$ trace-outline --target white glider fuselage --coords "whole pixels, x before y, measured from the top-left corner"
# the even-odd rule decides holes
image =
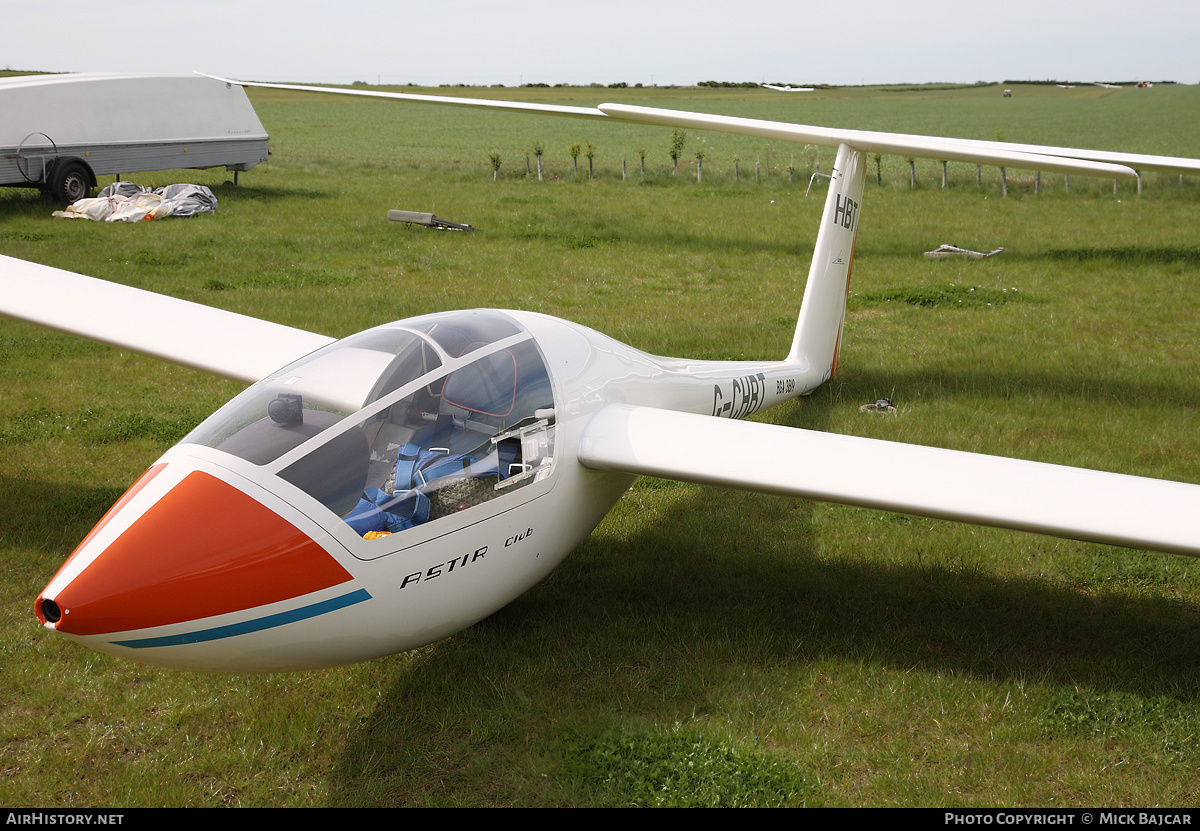
[[[307,489],[285,479],[287,459],[260,464],[192,437],[205,431],[204,425],[161,458],[89,536],[36,601],[44,625],[93,648],[147,663],[200,670],[271,671],[344,664],[406,650],[444,638],[491,614],[540,581],[597,526],[636,477],[625,472],[588,469],[577,453],[589,421],[611,403],[738,419],[815,388],[824,375],[794,362],[696,362],[650,356],[573,322],[522,312],[465,312],[514,322],[524,333],[501,340],[504,362],[517,346],[535,344],[549,377],[552,397],[536,409],[550,446],[531,481],[479,503],[370,540]],[[343,420],[349,430],[370,434],[382,415],[385,429],[403,431],[402,421],[434,422],[429,412],[411,418],[394,415],[402,388],[382,408],[368,404]],[[386,441],[379,430],[371,440],[374,463],[393,466],[403,438]],[[310,457],[338,443],[336,426],[318,436]],[[407,331],[413,322],[402,321],[374,331]],[[303,367],[285,372],[305,378]],[[320,352],[337,353],[338,343]]]

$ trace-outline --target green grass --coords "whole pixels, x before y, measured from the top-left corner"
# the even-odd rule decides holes
[[[1021,302],[1027,299],[1018,289],[996,288],[951,283],[944,285],[928,285],[898,286],[877,292],[854,296],[859,303],[870,304],[888,303],[896,301],[929,308],[944,306],[949,308],[970,309],[997,307],[1012,302]]]
[[[110,504],[172,441],[239,390],[236,384],[14,322],[0,320],[0,805],[221,806],[752,804],[1031,806],[1196,804],[1200,571],[1190,559],[649,479],[639,481],[603,524],[548,580],[481,624],[428,648],[348,668],[273,676],[210,676],[153,669],[91,653],[36,627],[31,600]],[[413,314],[460,307],[515,307],[573,318],[653,353],[715,358],[781,357],[788,348],[824,191],[804,197],[812,161],[827,171],[833,152],[706,134],[703,184],[669,170],[670,131],[258,92],[252,96],[272,139],[272,160],[227,186],[224,171],[145,174],[139,184],[207,183],[220,197],[219,215],[128,226],[54,220],[31,193],[0,192],[0,252],[337,336]],[[882,187],[868,182],[839,377],[812,396],[763,415],[776,423],[1198,482],[1198,185],[1150,175],[1140,198],[1127,185],[1063,178],[1010,173],[1010,197],[1001,199],[998,171],[953,164],[947,190],[936,162],[920,163],[914,192],[904,159],[884,159]],[[537,100],[583,104],[615,100],[834,125],[1069,144],[1200,157],[1197,87],[1113,90],[1018,87],[1008,100],[994,87],[830,90],[799,98],[744,90],[536,90]],[[429,211],[479,228],[472,235],[405,228],[384,218],[389,207]],[[596,145],[597,179],[570,173],[569,143]],[[981,261],[923,259],[941,243],[1005,253]],[[524,148],[544,143],[547,182],[524,178]],[[897,417],[871,417],[857,408],[884,395],[897,402]],[[637,148],[648,148],[646,181],[638,177]],[[507,160],[494,183],[488,154]],[[688,133],[690,161],[702,136]]]
[[[568,775],[594,790],[591,800],[598,804],[627,807],[791,807],[809,804],[810,788],[792,763],[761,753],[713,740],[675,725],[671,728],[657,727],[649,730],[623,729],[583,741],[565,742],[564,750]]]

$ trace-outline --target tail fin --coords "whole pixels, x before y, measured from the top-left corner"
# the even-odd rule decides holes
[[[788,362],[804,364],[820,374],[819,381],[828,380],[836,369],[845,315],[865,178],[865,153],[842,143],[838,148],[823,214]]]

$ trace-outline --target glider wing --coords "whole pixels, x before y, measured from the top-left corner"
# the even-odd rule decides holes
[[[428,95],[365,89],[353,89],[243,81],[197,73],[226,83],[252,87],[323,93],[538,114],[705,129],[834,147],[845,144],[864,152],[876,152],[942,160],[1014,166],[1018,168],[1117,178],[1135,178],[1136,172],[1123,164],[1084,158],[1073,158],[1062,148],[1052,148],[1063,152],[1051,154],[1042,152],[1035,146],[1022,146],[1019,150],[1005,143],[919,136],[903,134],[818,127],[761,120],[619,104],[602,104],[597,108]],[[1138,156],[1141,161],[1160,157]]]
[[[406,93],[354,88],[327,87],[234,80],[198,72],[196,74],[229,84],[249,87],[335,94],[370,98],[400,100],[412,102],[487,109],[504,111],[529,112],[562,116],[599,119],[607,118],[606,114],[595,108],[531,103]]]
[[[325,336],[199,304],[0,255],[0,314],[234,379],[252,383],[333,340]]]
[[[612,403],[601,410],[587,426],[578,456],[586,467],[786,495],[991,526],[1003,527],[1112,545],[1200,556],[1200,486],[1196,485],[944,449]]]

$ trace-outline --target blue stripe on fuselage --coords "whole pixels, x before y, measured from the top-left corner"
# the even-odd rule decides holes
[[[279,613],[248,621],[175,635],[111,642],[115,645],[137,649],[188,644],[216,640],[268,629],[311,618],[356,604],[371,599],[368,591],[361,589],[342,596],[289,611]]]

